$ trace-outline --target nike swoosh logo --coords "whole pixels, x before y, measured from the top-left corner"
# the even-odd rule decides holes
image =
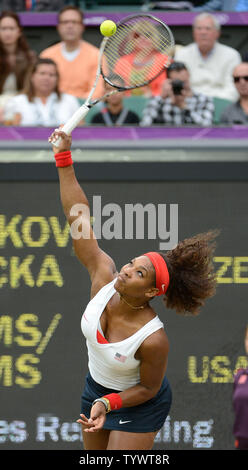
[[[125,421],[119,420],[119,424],[123,424],[133,422],[131,421]]]

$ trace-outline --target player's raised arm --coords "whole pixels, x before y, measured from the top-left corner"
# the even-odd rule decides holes
[[[55,138],[60,138],[58,147],[53,146],[53,149],[59,176],[61,201],[65,215],[71,227],[71,233],[74,249],[76,254],[79,259],[88,270],[92,283],[92,295],[96,293],[100,287],[111,281],[115,276],[116,270],[114,262],[106,253],[101,250],[95,237],[90,222],[90,212],[88,199],[78,182],[74,172],[73,163],[70,150],[71,144],[71,137],[60,130],[55,130],[49,139],[50,143]]]

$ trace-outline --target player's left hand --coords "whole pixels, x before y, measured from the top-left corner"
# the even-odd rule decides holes
[[[93,405],[91,409],[90,418],[88,419],[84,414],[80,414],[81,418],[77,420],[77,422],[83,424],[85,428],[84,427],[84,432],[96,432],[100,430],[103,426],[106,419],[106,411],[104,405],[100,402],[98,402]]]

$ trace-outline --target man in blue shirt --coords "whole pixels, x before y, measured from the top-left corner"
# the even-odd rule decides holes
[[[235,11],[247,11],[248,9],[248,0],[238,0],[235,8]]]

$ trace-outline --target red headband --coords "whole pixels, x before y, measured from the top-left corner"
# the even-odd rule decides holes
[[[148,252],[143,255],[148,257],[152,263],[155,269],[156,277],[156,286],[159,290],[160,291],[156,294],[157,296],[165,294],[165,293],[168,288],[169,284],[169,279],[170,281],[167,265],[164,259],[161,255],[156,252]]]

